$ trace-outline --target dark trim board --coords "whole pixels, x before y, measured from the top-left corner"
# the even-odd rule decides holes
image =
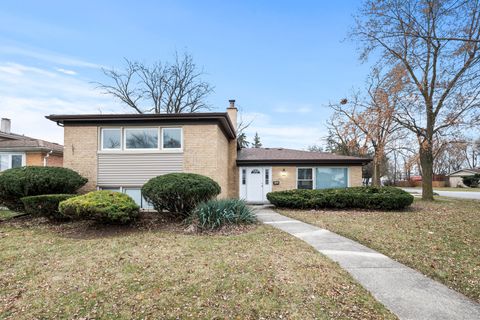
[[[218,124],[228,139],[233,140],[236,136],[235,131],[236,129],[232,123],[227,113],[215,113],[190,113],[168,114],[96,114],[62,115],[52,115],[46,116],[46,118],[57,123],[59,125],[98,125],[102,124],[115,125],[136,124],[134,125],[148,124],[153,122],[167,125],[172,124]]]
[[[236,160],[237,166],[247,166],[268,165],[272,166],[275,165],[279,165],[294,166],[299,165],[304,166],[313,165],[311,166],[320,165],[366,165],[372,160],[368,159],[364,159],[362,160],[358,159],[344,160],[346,159],[338,160],[325,160],[297,159],[295,160]]]

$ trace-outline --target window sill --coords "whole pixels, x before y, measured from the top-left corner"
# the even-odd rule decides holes
[[[183,150],[157,150],[159,149],[153,150],[148,150],[142,149],[144,150],[117,150],[113,151],[105,150],[101,150],[97,151],[97,154],[147,154],[179,154],[183,153]]]

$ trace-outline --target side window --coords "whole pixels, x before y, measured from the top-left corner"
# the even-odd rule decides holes
[[[313,189],[313,169],[311,168],[299,168],[297,172],[297,188],[300,189]]]
[[[270,177],[270,171],[269,169],[265,169],[265,185],[269,185]]]
[[[163,132],[162,137],[162,143],[163,149],[181,149],[182,147],[182,129],[180,128],[163,128],[162,131]]]
[[[101,149],[104,150],[117,150],[121,149],[121,129],[119,128],[102,128],[101,131]]]
[[[242,180],[242,185],[246,185],[246,169],[242,169],[242,175],[241,180],[242,178],[241,182]]]

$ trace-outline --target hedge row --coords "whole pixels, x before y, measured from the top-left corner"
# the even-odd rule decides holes
[[[24,205],[25,212],[34,216],[41,216],[46,217],[51,220],[66,220],[70,219],[59,212],[59,203],[67,199],[77,196],[76,194],[49,194],[47,195],[43,195],[31,196],[20,198]]]
[[[273,192],[267,193],[267,199],[274,205],[278,207],[297,209],[345,208],[361,208],[370,209],[393,210],[403,209],[412,204],[414,199],[412,195],[405,191],[394,187],[350,187],[352,188],[338,189],[304,190],[292,190]]]

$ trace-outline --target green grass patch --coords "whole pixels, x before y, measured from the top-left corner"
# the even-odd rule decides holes
[[[441,198],[434,202],[425,202],[417,199],[409,210],[388,212],[376,211],[346,210],[295,211],[279,210],[283,214],[310,223],[337,233],[359,242],[413,268],[414,268],[475,300],[480,303],[480,201],[460,200],[449,198]]]
[[[240,232],[201,235],[184,233],[178,225],[170,226],[151,224],[144,228],[125,226],[105,226],[83,221],[66,224],[49,224],[40,219],[20,219],[16,222],[0,224],[0,241],[2,245],[0,252],[0,318],[22,319],[45,318],[66,318],[129,319],[133,318],[204,319],[216,318],[267,319],[395,319],[390,313],[336,264],[319,254],[314,249],[298,239],[267,226],[252,226]]]

